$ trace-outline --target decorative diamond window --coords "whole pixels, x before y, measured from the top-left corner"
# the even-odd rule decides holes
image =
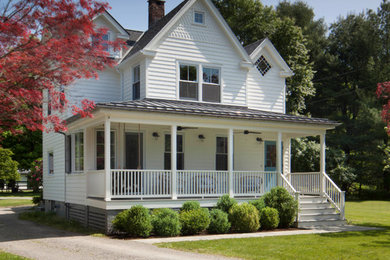
[[[262,75],[263,76],[271,69],[271,65],[268,62],[264,57],[265,56],[261,56],[256,62],[255,64],[258,70]]]

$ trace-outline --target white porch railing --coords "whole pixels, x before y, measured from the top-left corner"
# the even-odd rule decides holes
[[[107,197],[116,198],[132,198],[136,199],[151,198],[168,198],[172,197],[172,181],[176,181],[176,194],[178,198],[191,197],[218,197],[229,193],[229,171],[189,170],[180,170],[176,171],[176,180],[172,180],[172,172],[169,170],[128,170],[116,169],[111,171],[110,179],[111,185],[111,194]],[[234,171],[232,174],[232,185],[234,196],[261,196],[277,185],[277,180],[278,176],[276,172],[251,171]],[[104,181],[104,178],[98,178],[100,179]]]
[[[321,174],[318,172],[294,172],[296,173],[291,173],[287,175],[287,179],[290,179],[290,182],[293,187],[302,194],[320,194],[321,190]]]
[[[325,197],[327,198],[340,213],[341,216],[344,221],[345,217],[345,192],[340,189],[330,178],[326,173],[323,173],[324,178],[323,182],[324,192]]]
[[[229,172],[224,171],[186,170],[178,170],[177,173],[177,197],[216,197],[228,193]]]
[[[171,196],[171,171],[159,170],[121,170],[111,170],[111,198],[166,198]]]
[[[271,172],[249,171],[233,171],[233,190],[235,196],[257,196],[262,195],[271,190],[273,187],[277,186],[277,176],[276,172]]]

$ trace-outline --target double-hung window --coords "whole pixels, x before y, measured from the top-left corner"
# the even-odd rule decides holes
[[[133,68],[133,86],[132,90],[133,100],[137,100],[140,99],[140,67],[139,65]]]
[[[184,170],[184,153],[183,140],[183,136],[181,135],[177,135],[177,170]],[[166,133],[165,138],[165,143],[164,162],[164,169],[167,170],[171,170],[171,135]]]
[[[214,102],[219,103],[220,101],[220,95],[221,91],[220,84],[220,70],[216,68],[212,68],[204,67],[203,70],[203,74],[202,95],[202,100],[208,102]]]
[[[185,65],[181,64],[180,67],[180,72],[179,93],[180,99],[198,100],[198,90],[197,67],[192,65]]]
[[[228,160],[228,146],[227,137],[217,137],[216,140],[216,170],[227,170]]]
[[[81,132],[74,134],[75,140],[75,145],[74,154],[75,158],[74,162],[74,170],[77,172],[83,171],[84,169],[84,137],[82,132]]]
[[[100,130],[99,129],[96,133],[96,170],[100,170],[105,168],[105,159],[104,154],[105,156],[104,140],[105,142],[104,135],[104,131]],[[115,132],[111,130],[110,137],[110,150],[111,154],[110,158],[111,162],[111,168],[115,168],[116,167],[115,162]]]
[[[48,153],[48,173],[50,174],[54,174],[54,154],[52,151]]]

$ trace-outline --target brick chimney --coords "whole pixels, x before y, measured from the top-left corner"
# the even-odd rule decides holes
[[[165,1],[163,0],[148,0],[149,6],[149,28],[150,28],[159,20],[165,15]]]

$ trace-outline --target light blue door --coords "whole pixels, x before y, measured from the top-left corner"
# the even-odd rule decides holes
[[[264,170],[267,171],[276,171],[276,142],[274,141],[265,141],[264,144],[265,149],[264,156],[265,154],[264,163]]]

